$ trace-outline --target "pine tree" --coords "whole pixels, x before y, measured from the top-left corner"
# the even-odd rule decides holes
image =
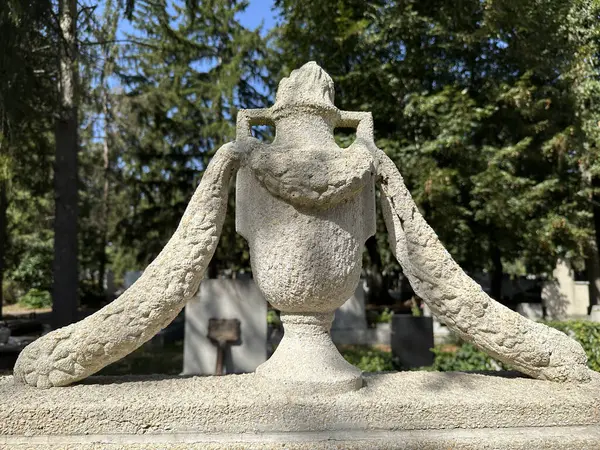
[[[143,267],[155,257],[174,231],[204,170],[217,148],[224,143],[235,139],[234,122],[238,109],[264,106],[264,98],[257,87],[262,73],[260,61],[263,43],[258,30],[250,31],[240,25],[235,16],[247,6],[247,2],[219,0],[176,3],[171,7],[162,1],[140,2],[134,20],[136,32],[130,39],[137,41],[126,48],[124,58],[127,63],[123,69],[127,95],[123,99],[119,116],[120,139],[125,143],[125,150],[118,163],[123,184],[126,188],[132,207],[118,228],[125,231],[119,245],[136,251],[139,264]],[[226,269],[236,270],[248,266],[248,254],[240,237],[235,235],[231,210],[222,234],[221,243],[211,266],[211,276]]]
[[[43,257],[49,255],[51,236],[49,232],[51,213],[50,185],[51,173],[48,168],[51,163],[53,116],[57,103],[55,52],[57,37],[52,20],[52,1],[6,1],[0,7],[0,122],[0,313],[3,300],[5,275],[11,282],[16,278],[20,294],[33,287],[31,274],[41,275],[38,282],[47,290],[51,281],[48,260]]]
[[[502,301],[502,274],[549,273],[560,256],[582,263],[590,236],[590,210],[581,194],[582,184],[580,161],[583,156],[581,110],[576,106],[580,97],[570,74],[582,63],[581,50],[592,51],[591,39],[582,37],[598,15],[598,2],[573,2],[565,0],[547,0],[531,3],[512,0],[488,1],[405,0],[374,2],[335,1],[331,2],[277,0],[281,25],[275,33],[279,50],[272,66],[296,66],[311,58],[323,63],[339,87],[335,103],[344,108],[373,111],[378,144],[394,159],[426,217],[454,257],[470,271],[489,271],[492,281],[492,295]],[[377,253],[386,271],[396,271],[383,240],[378,238]]]

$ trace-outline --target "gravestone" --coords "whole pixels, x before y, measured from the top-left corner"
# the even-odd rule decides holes
[[[374,339],[374,332],[368,328],[367,324],[365,308],[365,293],[362,281],[358,285],[353,296],[348,299],[341,307],[336,310],[331,330],[332,341],[337,344],[362,345],[371,344]]]
[[[125,290],[129,288],[143,275],[143,271],[126,271],[124,277],[124,284]]]
[[[543,305],[542,303],[519,303],[517,306],[517,312],[527,318],[536,321],[542,320],[544,318]]]
[[[591,321],[596,322],[600,322],[600,305],[595,305],[591,307],[590,318]]]
[[[221,147],[208,165],[174,235],[140,278],[115,301],[79,322],[44,335],[21,352],[12,377],[0,377],[0,397],[12,400],[0,403],[0,447],[49,449],[66,448],[312,448],[599,449],[600,445],[600,374],[589,369],[582,345],[557,330],[530,320],[494,301],[456,263],[421,214],[393,161],[375,146],[371,113],[343,111],[334,106],[334,81],[313,61],[281,80],[273,107],[239,111],[236,140]],[[418,372],[365,374],[345,361],[331,341],[330,330],[335,310],[353,294],[360,279],[364,243],[375,231],[375,189],[376,184],[392,251],[415,292],[450,330],[487,353],[535,379],[510,379],[472,374]],[[248,240],[253,275],[265,299],[280,311],[285,334],[274,354],[251,374],[216,377],[98,377],[67,389],[57,388],[80,381],[135,350],[170,323],[190,300],[190,329],[201,346],[210,319],[256,319],[255,327],[241,326],[241,344],[264,332],[262,352],[266,352],[266,304],[259,315],[245,288],[218,288],[205,281],[199,295],[200,314],[192,310],[205,272],[216,249],[226,213],[231,182],[236,174],[236,230]],[[275,125],[276,139],[268,145],[252,137],[252,125]],[[335,143],[334,128],[356,128],[356,141],[343,150]],[[218,294],[224,290],[239,300],[221,305]],[[204,348],[215,352],[206,370],[217,363],[215,346],[208,342]],[[211,299],[210,308],[201,299]]]
[[[183,375],[210,375],[215,374],[218,349],[214,342],[209,339],[209,323],[211,319],[236,319],[240,321],[240,341],[226,347],[224,353],[224,373],[237,373],[252,372],[266,360],[267,349],[266,345],[267,337],[267,304],[253,280],[225,279],[209,279],[203,281],[197,295],[186,304],[185,313],[184,362]]]

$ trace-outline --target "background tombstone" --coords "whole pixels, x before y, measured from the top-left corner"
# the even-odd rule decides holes
[[[363,286],[363,282],[360,282],[357,287],[353,296],[348,299],[342,306],[335,311],[334,319],[332,325],[331,332],[332,340],[337,344],[364,344],[369,343],[373,339],[368,335],[373,333],[368,329],[365,310],[365,292]]]
[[[358,285],[353,296],[347,300],[344,304],[335,311],[334,319],[332,325],[332,329],[346,329],[367,328],[367,323],[365,309],[365,292],[363,286],[363,280]]]
[[[215,345],[208,337],[209,319],[239,319],[241,339],[226,349],[224,356],[224,365],[225,373],[238,373],[251,372],[267,359],[267,303],[255,284],[253,280],[227,279],[210,279],[202,282],[197,295],[185,306],[184,375],[200,374],[211,375],[215,373],[218,351]]]
[[[364,283],[360,282],[357,287],[353,296],[348,299],[341,307],[336,310],[331,330],[331,336],[334,343],[340,345],[390,345],[391,327],[389,323],[378,323],[375,328],[369,328],[367,323],[365,307],[365,294]]]
[[[126,271],[124,277],[124,288],[127,289],[130,287],[140,278],[143,273],[143,271]]]
[[[544,316],[543,307],[543,303],[519,303],[517,306],[517,312],[523,316],[535,321],[543,320]]]

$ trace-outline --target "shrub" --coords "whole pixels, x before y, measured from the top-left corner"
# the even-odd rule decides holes
[[[24,296],[19,299],[19,304],[24,307],[34,309],[43,308],[47,308],[52,306],[52,302],[51,295],[48,291],[36,289],[35,288],[29,290]]]
[[[546,322],[546,324],[563,332],[579,342],[582,346],[588,357],[588,366],[594,370],[600,372],[600,323],[581,320],[570,320],[568,321],[556,321]]]
[[[18,284],[10,280],[4,280],[2,287],[2,296],[4,304],[11,305],[17,303],[18,299],[20,295],[19,288]]]
[[[354,346],[350,348],[342,349],[341,353],[346,360],[360,369],[365,372],[378,372],[395,370],[391,352],[381,350],[366,346]]]
[[[434,363],[432,369],[438,371],[487,371],[504,369],[503,365],[479,350],[471,344],[464,343],[457,348],[453,346],[443,345],[437,346],[432,350],[435,355]]]
[[[370,325],[372,327],[376,326],[376,324],[381,323],[391,323],[392,319],[394,313],[390,309],[386,307],[383,311],[379,312],[375,310],[367,310],[367,321]]]
[[[271,309],[272,310],[268,310],[267,315],[267,324],[273,327],[274,328],[281,328],[282,326],[281,320],[279,316],[276,311]]]
[[[441,371],[461,371],[504,370],[511,368],[495,360],[476,348],[471,344],[464,343],[457,348],[449,346],[438,346],[434,348],[435,358],[433,369]],[[600,372],[600,323],[576,320],[558,321],[545,322],[545,324],[565,333],[580,343],[587,354],[589,368]]]

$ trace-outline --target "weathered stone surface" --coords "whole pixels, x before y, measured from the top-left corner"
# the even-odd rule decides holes
[[[196,377],[163,379],[147,377],[115,378],[92,377],[83,384],[41,391],[26,386],[13,384],[11,377],[0,378],[0,398],[11,399],[0,404],[0,448],[270,448],[284,444],[286,448],[389,448],[530,449],[535,448],[600,449],[600,391],[597,384],[555,383],[529,379],[506,379],[490,376],[454,373],[405,372],[365,375],[366,386],[358,391],[330,396],[291,394],[273,388],[256,393],[261,380],[253,374],[218,377]]]
[[[224,356],[225,373],[242,373],[254,371],[267,357],[267,303],[252,280],[226,279],[212,279],[203,281],[197,294],[188,303],[185,308],[185,330],[183,375],[214,375],[217,356],[217,347],[208,337],[208,323],[210,318],[225,319],[239,319],[241,326],[240,341],[229,347]]]
[[[335,143],[333,129],[344,121],[344,114],[333,105],[333,81],[316,63],[308,63],[281,82],[275,104],[270,109],[241,111],[238,116],[236,143],[246,156],[237,175],[236,206],[236,229],[249,243],[253,276],[268,302],[281,311],[281,317],[285,332],[283,339],[270,359],[255,372],[269,383],[279,383],[290,388],[331,393],[357,389],[362,386],[360,371],[345,361],[332,343],[329,333],[334,311],[354,293],[360,277],[364,241],[375,233],[374,158],[360,139],[346,149],[342,149]],[[250,135],[250,126],[258,123],[273,123],[276,127],[276,137],[271,144],[263,144]]]
[[[148,267],[140,278],[119,298],[94,314],[79,322],[57,330],[38,339],[22,351],[15,366],[14,373],[18,381],[42,388],[66,385],[82,379],[96,372],[105,366],[125,356],[153,337],[158,332],[168,325],[197,291],[204,272],[216,248],[226,211],[229,182],[239,163],[239,157],[231,143],[218,150],[206,171],[174,235],[159,255]]]
[[[274,106],[266,109],[239,111],[236,142],[222,147],[211,162],[173,238],[135,284],[116,301],[82,321],[46,335],[23,350],[15,368],[16,380],[39,387],[61,386],[80,380],[135,349],[169,323],[197,290],[204,271],[216,247],[227,204],[228,183],[238,166],[236,221],[237,230],[248,240],[254,277],[265,298],[280,311],[286,334],[271,359],[257,369],[257,377],[269,386],[286,387],[291,391],[337,393],[362,387],[360,371],[346,363],[334,347],[329,334],[333,312],[351,296],[357,285],[361,270],[363,244],[375,231],[375,182],[380,182],[383,209],[392,248],[417,294],[424,299],[433,313],[455,333],[498,359],[534,377],[548,380],[580,382],[600,379],[600,374],[587,369],[585,353],[579,344],[557,330],[532,322],[491,299],[454,261],[419,212],[395,165],[374,143],[371,113],[341,111],[334,106],[333,80],[312,61],[281,81]],[[270,145],[251,137],[251,125],[275,124],[277,136]],[[344,150],[336,145],[333,132],[336,127],[356,127],[356,141]]]
[[[600,374],[589,369],[586,364],[587,358],[581,345],[561,332],[542,324],[531,321],[490,298],[460,267],[452,258],[420,213],[394,164],[383,151],[377,150],[378,170],[382,195],[382,207],[392,250],[400,263],[414,290],[427,304],[434,314],[465,341],[472,343],[492,356],[535,378],[559,381],[581,381],[600,380]]]

